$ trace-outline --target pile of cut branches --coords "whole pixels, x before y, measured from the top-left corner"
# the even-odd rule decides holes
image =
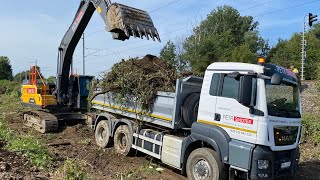
[[[116,64],[112,67],[111,71],[105,74],[102,79],[98,85],[98,88],[101,88],[103,93],[111,92],[118,102],[124,102],[133,97],[139,105],[142,110],[149,110],[154,101],[158,91],[165,91],[174,92],[177,75],[176,74],[176,69],[164,60],[152,55],[148,55],[141,59],[135,58],[124,61],[124,60]]]

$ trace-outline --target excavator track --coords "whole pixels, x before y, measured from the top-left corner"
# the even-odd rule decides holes
[[[34,129],[41,133],[45,133],[55,131],[59,130],[58,129],[58,121],[57,117],[52,114],[42,111],[33,110],[31,111],[25,112],[23,117],[24,121],[24,125],[25,125]]]

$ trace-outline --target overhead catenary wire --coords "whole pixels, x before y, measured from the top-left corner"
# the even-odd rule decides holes
[[[159,10],[169,6],[178,2],[182,0],[175,0],[170,2],[169,3],[162,6],[153,10],[149,11],[149,13],[152,13]]]
[[[275,13],[283,11],[294,8],[302,6],[313,3],[318,2],[320,1],[320,0],[313,0],[315,1],[311,1],[304,3],[298,5],[292,6],[285,8],[273,11],[272,11],[265,13],[254,16],[252,17],[258,17],[266,15]]]
[[[176,0],[169,2],[169,3],[157,8],[150,11],[149,12],[149,13],[153,13],[157,11],[159,11],[159,10],[174,4],[180,1],[183,1],[181,0]],[[90,37],[90,36],[103,31],[106,29],[101,29],[99,30],[98,30],[88,34],[88,35],[85,36],[89,37]]]
[[[315,1],[311,1],[304,3],[292,6],[277,10],[265,13],[259,14],[255,16],[251,16],[255,18],[258,17],[262,16],[276,13],[290,9],[302,6],[313,3],[318,2],[320,1],[320,0],[313,0]],[[134,47],[132,48],[126,48],[126,50],[121,51],[117,51],[120,53],[137,49],[151,45],[149,44],[142,44],[144,45]],[[187,29],[188,30],[190,30],[190,27],[193,28],[192,26],[186,26],[188,27],[184,27],[167,33],[159,34],[163,36],[164,35],[173,34],[171,33],[175,32]],[[106,55],[101,55],[104,56],[109,56],[113,54],[108,54]],[[96,56],[102,56],[100,55],[93,55]],[[166,41],[166,40],[162,40],[165,41]],[[180,35],[179,37],[181,37]],[[170,39],[166,39],[168,40]]]

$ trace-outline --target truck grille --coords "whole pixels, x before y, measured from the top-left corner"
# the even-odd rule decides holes
[[[276,153],[274,159],[275,159],[274,164],[274,176],[276,176],[276,177],[284,175],[290,173],[292,164],[294,162],[291,162],[291,166],[287,168],[283,169],[281,168],[281,164],[285,162],[289,162],[291,158],[290,157],[294,155],[292,150],[289,151],[285,151],[279,152]]]
[[[278,146],[282,146],[291,145],[295,143],[297,138],[299,127],[297,126],[285,126],[283,127],[274,127],[274,131],[275,145]]]

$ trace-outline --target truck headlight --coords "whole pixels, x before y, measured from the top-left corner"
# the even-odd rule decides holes
[[[269,163],[269,161],[267,160],[258,160],[258,169],[262,170],[263,169],[268,169]]]

